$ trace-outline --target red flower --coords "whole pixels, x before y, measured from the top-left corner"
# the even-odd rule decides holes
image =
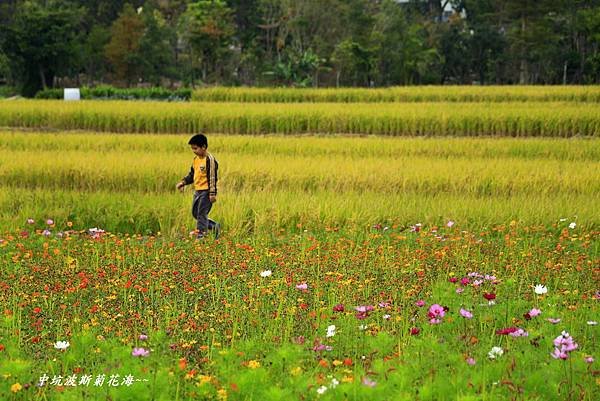
[[[496,332],[497,335],[508,335],[508,334],[516,332],[519,329],[515,327],[508,327],[510,328],[506,328],[498,330]]]
[[[33,313],[36,314],[40,313],[41,312],[41,308],[37,307],[36,306],[33,310]]]
[[[494,293],[484,293],[483,296],[487,301],[496,299],[496,294]]]
[[[419,334],[420,333],[420,329],[417,327],[413,327],[412,329],[411,327],[410,334],[414,336]]]
[[[450,277],[448,281],[452,283],[455,283],[459,280],[455,277]]]

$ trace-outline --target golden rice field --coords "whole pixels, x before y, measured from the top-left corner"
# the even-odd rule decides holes
[[[349,134],[403,136],[484,136],[551,137],[596,136],[600,134],[600,108],[596,103],[562,102],[441,102],[371,103],[270,103],[208,102],[172,103],[158,102],[90,101],[74,102],[35,100],[3,101],[0,108],[0,125],[5,127],[64,130],[84,130],[104,132],[149,133],[189,133],[199,131],[232,134]]]
[[[199,89],[193,92],[192,100],[212,102],[361,102],[508,102],[513,101],[526,102],[561,101],[600,102],[600,86],[441,86],[406,86],[404,87],[374,88],[266,88],[244,87],[212,87]]]
[[[233,234],[285,230],[339,228],[363,230],[377,224],[407,226],[417,223],[443,224],[448,219],[460,221],[464,226],[478,228],[515,220],[530,224],[553,224],[561,218],[576,218],[579,225],[594,229],[600,223],[595,200],[600,198],[600,141],[587,139],[429,138],[278,136],[209,135],[209,149],[220,162],[219,201],[213,215]],[[188,135],[139,135],[127,134],[3,131],[0,136],[0,206],[2,226],[17,229],[28,217],[41,219],[51,216],[113,231],[140,232],[186,233],[193,223],[189,212],[190,192],[183,195],[175,191],[174,185],[188,170],[193,156],[187,144]]]

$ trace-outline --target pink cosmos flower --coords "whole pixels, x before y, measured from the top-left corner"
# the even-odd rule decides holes
[[[522,329],[523,328],[519,328],[515,331],[507,334],[513,337],[528,337],[528,332]]]
[[[455,277],[451,277],[447,280],[452,283],[456,283],[458,280],[459,279]]]
[[[466,277],[463,277],[461,280],[461,285],[464,286],[465,286],[470,283],[470,279]]]
[[[460,311],[460,315],[465,318],[467,319],[471,319],[473,316],[471,312],[465,309],[461,308]]]
[[[28,218],[27,220],[27,224],[34,224],[35,221],[31,218]]]
[[[591,356],[586,356],[584,359],[586,363],[590,364],[594,362],[594,358]]]
[[[462,287],[457,287],[455,291],[458,294],[462,294],[464,292],[464,288]]]
[[[552,324],[556,324],[560,322],[562,320],[559,318],[547,318],[546,320]]]
[[[412,327],[410,331],[410,334],[414,336],[418,335],[420,333],[420,329],[417,327]]]
[[[148,339],[148,336],[144,334],[140,334],[138,338],[140,339],[138,340],[145,341]]]
[[[137,357],[145,357],[149,356],[150,352],[150,351],[145,349],[141,347],[134,347],[132,351],[132,356]]]
[[[535,317],[541,314],[541,310],[536,308],[532,308],[528,313],[531,317]]]
[[[333,311],[336,312],[344,312],[345,308],[343,304],[338,304],[334,306],[333,307]]]
[[[55,222],[51,219],[47,219],[46,224],[49,225],[53,225],[54,223]]]
[[[298,289],[304,291],[308,289],[308,287],[307,283],[304,282],[296,285],[296,289]]]
[[[362,380],[362,384],[368,387],[375,387],[376,383],[376,382],[372,380],[365,376]]]
[[[429,309],[428,317],[432,318],[439,317],[444,317],[445,315],[445,308],[438,304],[433,304]]]
[[[423,300],[419,300],[415,302],[415,304],[417,307],[421,307],[425,306],[425,301]]]
[[[447,227],[451,228],[455,223],[456,222],[449,220],[451,221],[448,221],[446,225],[447,225]]]
[[[470,357],[466,359],[466,362],[467,364],[472,366],[476,364],[476,362],[474,358]]]

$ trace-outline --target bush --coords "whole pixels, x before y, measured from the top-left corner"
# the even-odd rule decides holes
[[[80,90],[82,100],[83,99],[116,100],[155,100],[178,101],[189,101],[192,94],[192,89],[184,88],[175,90],[171,90],[159,87],[147,88],[137,88],[121,89],[106,85],[92,88],[84,87]],[[38,99],[63,99],[63,88],[53,88],[39,91],[34,98]]]

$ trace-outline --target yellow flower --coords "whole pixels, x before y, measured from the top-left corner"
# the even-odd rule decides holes
[[[219,389],[217,392],[217,396],[220,401],[226,401],[227,399],[227,391],[224,389]]]
[[[301,374],[302,372],[302,368],[300,367],[295,367],[290,370],[292,371],[290,371],[293,376],[297,376]]]
[[[338,360],[334,360],[332,363],[333,365],[337,367],[338,366],[342,365],[343,363],[342,361]]]
[[[11,391],[14,393],[16,393],[22,389],[22,385],[20,383],[16,383],[11,386]]]
[[[248,361],[248,367],[252,369],[256,369],[256,368],[260,367],[260,362],[259,362],[255,360],[252,360]]]
[[[341,379],[341,381],[344,383],[350,383],[354,381],[354,380],[353,376],[346,376]]]
[[[210,382],[212,378],[208,375],[199,375],[198,380],[198,384],[199,386],[204,384]]]

